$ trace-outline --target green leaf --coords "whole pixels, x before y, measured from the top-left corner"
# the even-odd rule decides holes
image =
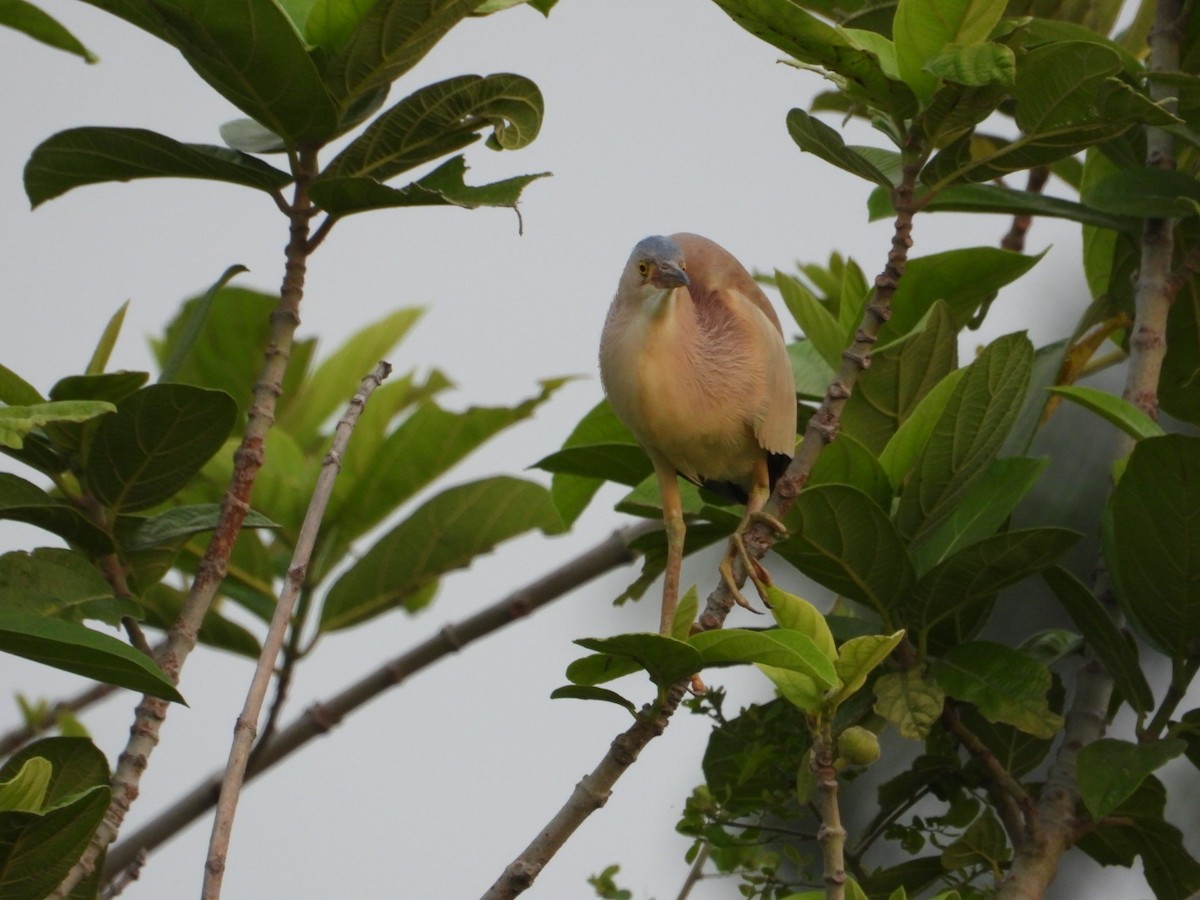
[[[1196,390],[1198,373],[1200,369],[1200,283],[1195,277],[1188,281],[1172,303],[1167,325],[1167,350],[1159,380],[1159,401],[1161,410],[1174,417],[1195,425],[1200,425],[1200,391]]]
[[[925,678],[918,667],[898,672],[885,673],[876,680],[874,687],[876,698],[873,710],[894,725],[901,736],[911,740],[924,740],[941,714],[945,696],[943,691],[935,681]]]
[[[920,100],[927,100],[937,88],[938,78],[928,71],[929,64],[941,55],[947,44],[971,45],[985,41],[1004,13],[1005,3],[1000,0],[899,0],[895,12],[894,33],[900,75]]]
[[[1019,190],[995,184],[961,184],[943,188],[924,202],[923,211],[931,212],[936,211],[990,213],[1006,215],[1029,215],[1065,219],[1101,228],[1128,231],[1137,227],[1136,220],[1103,212],[1081,203],[1039,193]],[[884,216],[891,217],[894,213],[889,200]]]
[[[374,448],[365,443],[357,448],[353,439],[344,457],[341,471],[326,517],[327,522],[336,522],[340,529],[333,547],[340,548],[379,523],[417,492],[470,453],[504,430],[529,418],[564,382],[560,380],[543,381],[540,393],[511,407],[471,407],[460,412],[447,411],[431,401],[422,402],[405,421]]]
[[[45,402],[45,398],[30,384],[10,369],[0,364],[0,403],[7,405],[29,406]]]
[[[494,149],[514,150],[527,145],[538,135],[543,113],[543,99],[536,85],[522,76],[503,73],[485,76],[471,75],[459,76],[422,88],[377,117],[361,136],[348,145],[324,170],[322,177],[369,177],[382,182],[422,164],[454,152],[476,141],[484,129],[492,128],[487,144]]]
[[[896,119],[908,118],[916,111],[916,101],[910,88],[899,80],[888,76],[879,58],[873,53],[861,48],[844,30],[829,25],[804,10],[795,2],[780,3],[775,0],[717,0],[717,4],[744,29],[804,63],[821,67],[835,74],[838,85],[854,99],[861,100]]]
[[[825,448],[813,466],[806,484],[810,487],[821,484],[844,484],[857,488],[883,509],[890,508],[893,491],[887,474],[874,454],[850,435],[839,435],[836,441]]]
[[[577,639],[574,643],[593,651],[620,659],[626,659],[647,672],[653,683],[661,688],[665,688],[699,671],[702,665],[700,652],[688,643],[658,634],[642,633],[632,633],[601,639],[589,638]]]
[[[825,691],[810,676],[792,669],[776,667],[760,663],[756,664],[760,671],[770,679],[781,696],[795,707],[811,715],[818,713],[826,703]]]
[[[1142,636],[1172,658],[1193,655],[1200,632],[1200,478],[1200,438],[1170,435],[1137,442],[1124,473],[1110,497],[1103,532],[1105,556],[1123,609]]]
[[[908,415],[888,440],[879,455],[879,462],[887,477],[892,488],[897,489],[903,485],[910,471],[920,456],[949,402],[958,383],[966,372],[965,367],[950,372],[934,385],[911,409]]]
[[[40,757],[33,757],[25,760],[19,771],[7,780],[0,781],[0,811],[12,811],[39,812],[42,808],[53,769],[50,762]]]
[[[892,301],[892,317],[880,331],[879,340],[882,345],[894,340],[914,329],[936,300],[944,301],[957,330],[965,326],[982,302],[1029,271],[1046,254],[1028,255],[990,247],[972,247],[934,254],[909,260]]]
[[[1063,41],[1029,50],[1022,58],[1014,91],[1017,101],[1016,121],[1023,132],[1034,134],[1064,129],[1096,117],[1097,84],[1105,78],[1116,74],[1121,68],[1121,59],[1116,51],[1097,43],[1080,41]]]
[[[0,812],[0,895],[13,900],[39,900],[49,895],[65,876],[83,852],[104,815],[112,795],[108,785],[99,785],[75,796],[68,802],[39,814],[24,812]]]
[[[112,351],[119,336],[129,304],[127,299],[118,309],[106,325],[85,371],[85,375],[98,375],[103,373],[109,361]]]
[[[113,545],[110,536],[91,521],[82,510],[50,495],[30,482],[8,473],[0,473],[0,519],[26,522],[58,535],[95,556],[113,551]]]
[[[815,346],[810,340],[802,339],[788,345],[788,352],[793,372],[796,393],[804,398],[819,399],[823,398],[830,383],[835,377],[835,371],[824,360]]]
[[[703,667],[754,663],[800,672],[813,680],[823,690],[841,685],[832,663],[811,638],[801,632],[785,629],[762,632],[743,629],[718,629],[699,633],[688,638],[688,644],[700,651]]]
[[[794,108],[788,113],[786,121],[789,133],[801,150],[812,153],[827,162],[842,169],[888,189],[893,186],[891,179],[868,159],[854,149],[847,147],[837,131],[800,109]]]
[[[951,871],[977,865],[983,865],[993,870],[999,870],[1001,864],[1011,858],[1012,852],[1008,845],[1004,828],[989,807],[957,838],[946,847],[942,854],[943,867]]]
[[[1088,186],[1081,199],[1085,204],[1108,214],[1141,218],[1152,217],[1171,218],[1197,215],[1200,198],[1200,181],[1192,175],[1180,171],[1155,168],[1121,168]]]
[[[175,702],[184,702],[176,688],[150,658],[120,641],[77,624],[21,613],[0,613],[0,650],[18,656],[89,678]]]
[[[678,601],[672,623],[671,636],[678,640],[687,641],[696,618],[699,606],[698,593],[695,585],[692,585]]]
[[[10,779],[31,759],[41,759],[50,762],[52,773],[46,788],[42,809],[57,807],[65,801],[95,786],[107,785],[110,777],[108,762],[103,752],[88,738],[59,736],[44,738],[31,742],[14,753],[0,768],[0,779]]]
[[[299,24],[303,35],[310,43],[329,51],[335,51],[345,44],[356,28],[374,4],[372,0],[316,0],[311,3],[308,13]]]
[[[353,99],[379,86],[391,83],[414,66],[457,24],[479,5],[479,0],[378,0],[355,27],[342,47],[329,61],[325,70],[325,79],[331,90],[344,106]]]
[[[467,169],[463,156],[455,156],[422,178],[401,188],[392,188],[364,176],[322,178],[313,184],[312,195],[314,202],[331,215],[338,217],[376,209],[421,206],[456,206],[469,209],[484,207],[504,207],[515,208],[522,192],[528,184],[551,173],[519,176],[479,186],[466,185],[463,178]]]
[[[974,704],[989,721],[1009,724],[1036,737],[1051,738],[1062,728],[1062,718],[1050,710],[1046,699],[1052,679],[1046,667],[1017,650],[993,642],[979,641],[957,645],[946,652],[934,665],[933,673],[940,687],[950,696]]]
[[[170,347],[170,354],[163,360],[158,382],[173,382],[199,340],[218,293],[238,274],[250,271],[244,266],[236,264],[227,268],[219,278],[199,300],[190,306],[186,319],[180,314],[183,325],[182,332]]]
[[[824,615],[812,604],[773,585],[768,585],[769,606],[773,617],[781,628],[798,632],[808,637],[828,660],[834,661],[838,654],[833,637]]]
[[[632,714],[637,716],[637,708],[632,702],[614,691],[590,685],[573,685],[561,686],[550,693],[551,699],[576,699],[602,701],[612,703],[624,708]]]
[[[1098,822],[1093,830],[1081,838],[1079,847],[1103,864],[1132,866],[1135,856],[1141,856],[1148,886],[1153,897],[1188,897],[1200,887],[1200,866],[1185,846],[1180,829],[1163,820],[1166,792],[1161,782],[1152,775],[1147,777],[1133,795],[1116,809],[1111,819]]]
[[[913,581],[913,570],[899,537],[885,513],[861,491],[845,485],[818,485],[801,492],[785,520],[792,537],[774,546],[775,551],[815,581],[834,591],[871,607],[887,620],[898,599]]]
[[[641,671],[643,667],[629,656],[618,656],[605,653],[596,653],[573,661],[567,666],[566,675],[569,681],[576,685],[584,687],[597,685]]]
[[[227,393],[178,384],[159,384],[146,387],[120,402],[116,413],[101,422],[94,439],[85,474],[86,482],[98,501],[115,511],[133,512],[163,503],[186,485],[212,455],[220,449],[236,422],[237,406]]]
[[[928,61],[926,70],[939,79],[966,86],[1011,85],[1015,82],[1016,58],[1011,48],[999,43],[986,42],[979,44],[947,44],[938,54]]]
[[[279,296],[235,287],[223,287],[208,301],[206,295],[192,298],[185,302],[174,319],[169,323],[162,338],[152,342],[152,348],[161,368],[177,357],[182,357],[182,363],[172,377],[173,382],[223,390],[238,404],[240,422],[250,402],[253,388],[261,373],[264,347],[270,339],[270,316],[279,304]],[[276,415],[284,416],[306,373],[316,343],[312,340],[299,340],[292,343],[290,361]],[[201,322],[198,336],[191,336],[196,322]]]
[[[1157,423],[1130,402],[1107,392],[1088,387],[1071,385],[1072,386],[1053,386],[1047,389],[1050,393],[1060,395],[1099,415],[1123,431],[1135,440],[1151,437],[1161,436],[1166,433]]]
[[[67,422],[84,422],[115,411],[112,403],[97,401],[58,401],[28,405],[13,405],[0,407],[0,446],[18,449],[23,447],[25,439],[32,430],[52,423]]]
[[[294,24],[275,0],[232,0],[214,5],[203,0],[174,0],[170,3],[156,3],[140,16],[157,19],[152,32],[178,49],[191,67],[209,84],[243,112],[283,138],[293,147],[303,142],[318,143],[334,135],[338,122],[338,110]],[[108,8],[114,0],[89,0],[102,8]]]
[[[1044,471],[1049,460],[1012,457],[994,460],[984,473],[966,493],[948,518],[912,548],[912,558],[918,574],[924,573],[959,550],[992,535],[1000,529]]]
[[[322,425],[337,413],[343,411],[366,375],[395,349],[425,312],[416,306],[396,310],[360,329],[343,342],[304,382],[279,418],[279,425],[303,447],[318,437]]]
[[[198,635],[199,642],[205,645],[230,652],[256,661],[261,653],[261,646],[257,637],[246,628],[222,616],[215,603],[205,614]],[[139,598],[145,614],[144,626],[167,631],[178,618],[186,598],[185,592],[159,583],[144,588]],[[228,590],[228,580],[222,586],[223,592]]]
[[[967,639],[972,631],[981,626],[998,591],[1050,566],[1080,538],[1079,533],[1061,528],[1042,527],[1010,531],[984,538],[952,554],[922,576],[904,601],[904,623],[921,638],[922,645],[937,626],[957,620],[959,633],[948,641]],[[961,633],[964,621],[968,625],[967,634]]]
[[[183,538],[215,529],[220,515],[220,504],[210,503],[174,507],[143,521],[129,537],[122,540],[122,551],[133,552],[176,542]],[[258,528],[273,529],[281,526],[254,510],[248,510],[242,528]]]
[[[509,477],[494,477],[450,488],[430,499],[384,536],[336,581],[325,598],[319,625],[321,633],[338,630],[365,620],[400,605],[409,606],[422,590],[428,589],[445,573],[469,565],[474,558],[493,549],[497,544],[536,528],[550,535],[563,527],[547,490],[538,484]]]
[[[788,309],[808,340],[832,369],[836,370],[840,364],[842,351],[846,348],[848,341],[845,332],[835,316],[799,281],[776,269],[775,282]]]
[[[1020,332],[994,340],[969,367],[957,385],[917,461],[901,496],[895,517],[897,530],[907,541],[916,542],[952,515],[968,490],[988,468],[1002,445],[1022,406],[1033,360],[1033,349],[1027,337]]]
[[[1135,792],[1146,777],[1170,760],[1182,754],[1187,744],[1181,739],[1162,739],[1137,744],[1109,738],[1102,738],[1082,748],[1078,755],[1078,785],[1081,798],[1094,819],[1098,820],[1108,815]]]
[[[944,303],[938,302],[931,309],[921,329],[886,348],[876,350],[872,356],[871,377],[860,380],[843,410],[841,425],[843,432],[852,435],[874,453],[879,454],[900,425],[907,420],[923,397],[956,367],[957,351],[956,329]]]
[[[106,182],[158,177],[198,178],[225,182],[273,193],[292,181],[291,175],[237,151],[213,146],[183,143],[148,130],[132,128],[80,127],[60,132],[45,140],[35,148],[24,170],[25,189],[33,207],[81,186]]]
[[[36,6],[24,0],[0,0],[0,24],[24,33],[28,36],[49,46],[78,56],[88,63],[94,63],[99,60],[69,31],[55,19]]]
[[[835,671],[844,685],[834,701],[838,705],[860,690],[869,676],[891,653],[900,643],[904,636],[904,631],[898,631],[890,635],[866,635],[852,638],[840,646],[835,664]]]
[[[596,480],[606,480],[634,487],[653,474],[653,466],[626,426],[618,420],[607,400],[603,400],[589,411],[580,421],[564,443],[562,449],[539,460],[534,466],[556,474],[576,475]]]
[[[83,553],[69,549],[41,547],[30,552],[13,551],[0,556],[0,607],[6,611],[57,617],[77,621],[85,618],[98,618],[115,625],[122,614],[139,617],[136,604],[114,600],[111,586]]]

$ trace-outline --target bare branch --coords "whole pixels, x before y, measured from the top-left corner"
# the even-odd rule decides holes
[[[238,717],[212,829],[202,889],[202,900],[215,900],[219,898],[235,813],[264,700],[308,566],[317,537],[350,436],[369,397],[391,372],[390,363],[381,362],[365,377],[336,428],[331,448],[324,458],[321,471],[297,538],[284,587],[276,605],[242,712]]]
[[[649,521],[621,530],[548,574],[456,624],[447,625],[435,635],[377,669],[328,700],[316,703],[254,755],[246,771],[246,780],[252,780],[313,739],[327,733],[347,716],[375,697],[436,662],[475,641],[520,620],[572,590],[613,569],[633,561],[638,556],[629,546],[636,539],[662,526]],[[106,879],[114,878],[133,862],[138,852],[154,850],[215,805],[220,784],[220,774],[215,772],[141,829],[111,849],[106,860]]]

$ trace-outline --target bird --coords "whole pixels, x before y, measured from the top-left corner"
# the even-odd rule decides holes
[[[767,574],[747,551],[742,537],[754,521],[764,521],[778,533],[786,533],[782,524],[761,512],[778,477],[784,472],[796,448],[797,410],[794,381],[780,321],[765,294],[740,262],[719,244],[694,233],[648,236],[636,244],[623,270],[602,331],[599,356],[602,387],[617,418],[627,426],[652,462],[660,490],[668,554],[664,579],[660,634],[672,635],[685,533],[677,475],[747,506],[719,569],[738,604],[752,609],[732,577],[732,560],[739,555],[765,603]]]

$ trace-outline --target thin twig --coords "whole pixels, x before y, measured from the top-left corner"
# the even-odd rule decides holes
[[[777,484],[764,512],[779,519],[795,500],[821,450],[836,437],[841,412],[859,375],[870,365],[870,352],[882,324],[890,318],[890,303],[905,265],[912,241],[913,191],[922,160],[916,154],[906,153],[901,182],[893,194],[897,213],[892,244],[883,272],[876,278],[874,294],[864,310],[863,319],[818,412],[811,417],[795,458]],[[601,807],[619,778],[635,760],[647,743],[662,733],[687,689],[687,679],[673,686],[658,709],[644,708],[634,725],[614,739],[603,759],[576,787],[564,805],[483,895],[484,900],[507,900],[527,890],[556,851],[593,811]],[[732,590],[720,579],[696,625],[701,631],[721,628],[734,602]],[[744,535],[748,551],[760,559],[778,538],[768,526],[757,522]],[[740,559],[734,558],[733,571],[737,583],[745,582],[745,571]]]
[[[238,717],[212,829],[202,888],[202,900],[219,900],[234,818],[263,703],[297,598],[305,579],[308,565],[345,451],[355,425],[369,397],[391,372],[390,364],[382,361],[363,380],[336,428],[331,448],[326,455],[296,542],[284,587],[276,605],[242,712]]]
[[[1063,740],[1051,766],[1037,806],[1038,830],[1032,830],[1018,847],[1010,873],[997,895],[1000,900],[1040,898],[1057,873],[1062,855],[1079,834],[1079,795],[1075,769],[1079,751],[1104,735],[1114,682],[1090,647],[1086,647],[1086,660],[1077,677],[1075,693],[1066,717]],[[1144,222],[1139,274],[1135,290],[1135,315],[1124,396],[1153,418],[1157,418],[1159,377],[1166,349],[1165,330],[1171,299],[1169,289],[1173,248],[1173,221],[1149,218]],[[1158,0],[1151,34],[1148,69],[1152,72],[1177,71],[1180,56],[1182,0]],[[1147,167],[1174,168],[1174,141],[1171,134],[1159,128],[1147,127]],[[1094,590],[1119,628],[1124,618],[1110,587],[1103,561],[1098,564]],[[1151,99],[1173,112],[1176,104],[1173,86],[1153,78],[1150,83]],[[1133,444],[1123,440],[1117,455],[1125,455]]]
[[[124,892],[125,888],[140,878],[141,871],[145,864],[147,857],[146,851],[140,851],[131,864],[122,871],[119,878],[113,880],[101,893],[102,900],[111,900]]]
[[[546,575],[456,624],[447,625],[433,636],[364,677],[327,701],[317,702],[254,755],[246,771],[246,780],[252,780],[315,738],[323,736],[349,715],[383,692],[404,682],[407,678],[476,641],[522,619],[574,589],[611,570],[635,560],[638,555],[629,545],[641,536],[662,527],[660,523],[649,521],[621,530]],[[106,879],[111,879],[129,865],[139,851],[151,852],[215,805],[221,774],[216,772],[135,833],[111,849],[105,862]]]
[[[290,237],[285,249],[285,273],[282,281],[279,304],[270,316],[270,331],[262,373],[253,390],[245,432],[234,458],[234,467],[229,487],[222,500],[217,525],[177,618],[156,661],[172,683],[178,683],[180,672],[198,639],[199,630],[224,577],[231,552],[249,508],[249,495],[264,458],[263,445],[272,424],[299,317],[307,264],[307,240],[313,208],[308,192],[317,172],[316,150],[304,149],[297,158],[293,203],[288,209]],[[49,900],[65,900],[74,887],[94,870],[101,853],[114,841],[128,811],[139,795],[141,778],[156,745],[168,707],[167,701],[146,695],[137,706],[129,737],[112,776],[113,799],[85,852]]]
[[[710,855],[711,846],[707,841],[703,841],[698,848],[695,858],[677,896],[676,900],[687,900],[692,890],[702,877],[702,870]]]
[[[1027,827],[1036,827],[1036,810],[1033,799],[1024,788],[977,735],[963,724],[954,705],[948,701],[943,710],[941,718],[945,727],[983,768],[987,775],[987,789],[1013,846],[1017,846],[1024,838]]]

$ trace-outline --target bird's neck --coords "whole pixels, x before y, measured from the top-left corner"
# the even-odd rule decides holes
[[[674,303],[679,302],[677,293],[682,293],[676,288],[648,288],[643,296],[641,309],[644,315],[653,320],[661,319],[669,314],[672,310]]]

